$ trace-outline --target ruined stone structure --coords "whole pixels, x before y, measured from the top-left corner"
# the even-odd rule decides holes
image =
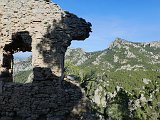
[[[64,11],[57,5],[53,3],[47,2],[49,0],[0,0],[0,120],[65,120],[69,120],[68,116],[74,107],[78,103],[82,96],[80,88],[73,84],[69,82],[63,81],[64,63],[64,59],[65,53],[72,40],[83,40],[89,36],[90,28],[91,24],[73,14]],[[13,64],[13,54],[21,51],[23,52],[28,51],[32,51],[32,62],[34,78],[33,79],[34,82],[26,84],[14,83],[12,82]]]
[[[63,78],[64,64],[64,55],[68,46],[70,45],[72,40],[83,40],[89,36],[90,28],[91,24],[86,22],[83,18],[79,18],[75,15],[68,12],[64,12],[59,6],[53,3],[46,2],[43,0],[1,0],[0,3],[0,51],[0,81],[12,81],[13,65],[13,54],[17,52],[24,51],[22,52],[28,51],[32,51],[32,62],[34,74],[34,80],[45,80],[52,79],[55,77]]]

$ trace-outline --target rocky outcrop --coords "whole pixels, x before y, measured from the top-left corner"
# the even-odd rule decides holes
[[[68,60],[72,61],[75,65],[80,65],[85,62],[88,58],[87,54],[86,53],[83,49],[79,48],[75,49],[73,48],[69,48],[69,50],[68,48],[65,56],[65,59]]]
[[[141,46],[146,47],[147,46],[152,47],[156,47],[156,48],[160,47],[160,41],[145,42],[131,42],[120,38],[116,38],[114,42],[111,44],[110,43],[109,49],[111,49],[116,48],[114,47],[120,48],[125,45],[126,47],[130,45],[134,46],[135,48],[139,48]]]

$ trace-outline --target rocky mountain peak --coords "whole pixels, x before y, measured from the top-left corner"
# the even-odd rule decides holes
[[[109,49],[118,48],[120,49],[122,46],[129,46],[130,45],[136,47],[142,47],[140,46],[146,47],[147,46],[152,47],[156,47],[156,48],[160,47],[160,41],[158,40],[159,41],[145,42],[134,42],[128,41],[124,39],[120,38],[116,38],[109,46]]]
[[[121,46],[127,44],[132,43],[124,39],[118,38],[116,38],[115,41],[110,44],[109,49],[116,48],[114,47],[121,48]]]

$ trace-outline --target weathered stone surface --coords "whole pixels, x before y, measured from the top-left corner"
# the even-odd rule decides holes
[[[82,96],[81,90],[76,86],[68,82],[64,81],[63,82],[64,87],[59,87],[59,84],[55,81],[42,81],[40,82],[35,82],[31,84],[24,84],[6,83],[3,88],[3,94],[0,94],[0,120],[4,120],[2,119],[9,120],[49,120],[53,118],[55,120],[56,118],[60,120],[62,120],[67,117],[67,116],[72,110],[74,106],[78,103]]]
[[[75,15],[68,12],[64,12],[59,6],[55,4],[50,2],[50,0],[1,0],[0,3],[0,120],[59,120],[68,119],[67,117],[70,113],[75,105],[78,103],[82,96],[81,90],[75,85],[71,83],[63,81],[64,65],[64,59],[65,53],[72,40],[83,40],[89,36],[89,32],[91,32],[91,24],[87,22],[83,19],[79,18]],[[28,51],[32,51],[33,81],[33,83],[24,84],[12,83],[13,65],[13,54],[21,51],[23,52]]]
[[[64,12],[59,6],[53,3],[42,0],[0,0],[0,29],[1,27],[0,33],[1,37],[0,38],[0,52],[1,56],[0,61],[1,70],[0,68],[1,76],[0,75],[1,81],[5,76],[5,81],[12,81],[13,65],[13,53],[21,51],[25,52],[26,51],[32,51],[32,63],[34,70],[35,74],[34,75],[43,73],[37,68],[42,68],[41,70],[46,68],[50,69],[52,75],[58,77],[62,79],[64,70],[64,56],[68,46],[70,45],[72,40],[83,40],[89,36],[90,28],[91,24],[87,22],[83,19],[79,18],[75,15],[68,12]],[[45,76],[50,76],[49,73],[45,73],[44,77]],[[45,79],[43,76],[42,74],[40,79]],[[38,81],[38,78],[33,79]]]
[[[3,81],[0,81],[0,94],[2,94],[3,85]]]

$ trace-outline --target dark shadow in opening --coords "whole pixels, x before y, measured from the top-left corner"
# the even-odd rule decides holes
[[[24,52],[27,51],[31,51],[31,46],[32,40],[31,36],[30,36],[28,31],[24,31],[22,32],[18,32],[12,35],[12,42],[8,44],[5,45],[3,51],[4,49],[3,56],[2,65],[1,70],[2,68],[0,77],[1,81],[8,82],[12,82],[13,80],[13,75],[12,77],[13,71],[13,66],[14,62],[13,61],[14,57],[13,59],[13,54],[20,51]]]

